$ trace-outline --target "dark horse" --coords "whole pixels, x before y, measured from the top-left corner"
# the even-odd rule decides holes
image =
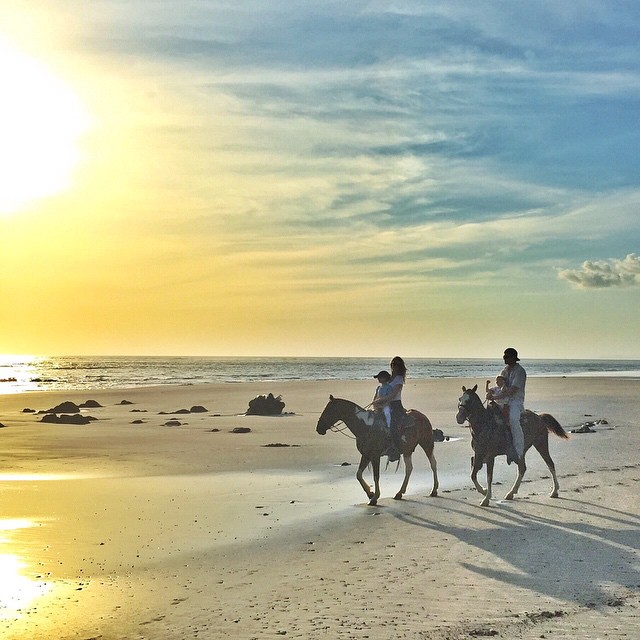
[[[477,385],[470,389],[462,388],[463,394],[459,400],[456,422],[461,425],[468,419],[471,428],[472,438],[473,457],[471,478],[477,490],[485,496],[480,506],[488,506],[491,498],[491,488],[495,456],[506,455],[510,442],[507,423],[502,416],[498,407],[485,407],[477,394]],[[559,486],[553,461],[549,453],[548,440],[548,432],[550,431],[562,439],[569,439],[568,435],[554,417],[545,413],[538,414],[526,409],[522,415],[521,422],[524,435],[524,454],[518,464],[518,474],[514,484],[505,497],[506,500],[511,500],[518,491],[526,469],[524,456],[530,447],[534,446],[549,468],[553,481],[552,498],[558,497]],[[477,479],[477,474],[486,461],[487,489],[482,488]]]
[[[348,400],[331,397],[318,421],[316,431],[321,435],[325,435],[327,431],[339,422],[343,422],[355,436],[357,449],[362,454],[356,477],[370,500],[369,505],[376,505],[380,494],[379,480],[380,472],[380,458],[392,443],[386,426],[381,425],[379,420],[384,421],[384,417],[367,410]],[[430,496],[437,496],[438,484],[436,460],[433,453],[434,445],[432,425],[425,415],[415,410],[408,410],[407,415],[407,422],[402,439],[401,450],[405,464],[405,476],[402,486],[394,498],[400,500],[405,492],[413,469],[412,455],[417,445],[422,447],[429,460],[433,474],[433,487]],[[363,478],[363,471],[371,463],[373,470],[375,492],[371,488]]]

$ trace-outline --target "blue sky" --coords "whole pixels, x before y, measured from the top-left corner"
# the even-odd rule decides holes
[[[184,325],[154,324],[145,343],[142,329],[118,323],[100,350],[158,352],[204,353],[346,355],[493,356],[510,343],[531,357],[640,357],[636,321],[640,299],[640,154],[640,5],[634,2],[446,2],[116,1],[67,2],[26,4],[53,25],[45,42],[53,61],[76,67],[76,85],[89,87],[88,68],[119,85],[122,116],[114,125],[136,142],[130,152],[149,172],[138,178],[101,224],[107,242],[117,242],[111,225],[123,223],[146,246],[131,263],[158,275],[154,286],[167,287],[167,298],[184,310]],[[149,316],[158,316],[160,302],[136,290]],[[123,301],[133,295],[130,278],[111,283]],[[57,349],[69,350],[74,344],[61,339]],[[78,349],[92,349],[88,333]],[[189,248],[184,252],[171,251],[166,243]]]

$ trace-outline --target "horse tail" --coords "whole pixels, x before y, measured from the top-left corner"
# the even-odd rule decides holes
[[[553,433],[560,438],[565,439],[569,439],[569,435],[552,415],[545,413],[540,413],[539,416],[545,426],[546,426],[547,430]]]

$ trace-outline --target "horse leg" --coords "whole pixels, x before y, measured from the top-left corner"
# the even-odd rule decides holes
[[[429,497],[437,497],[438,495],[439,482],[437,472],[437,462],[432,451],[428,457],[432,471],[433,475],[433,487]]]
[[[373,458],[371,462],[373,470],[374,482],[375,489],[374,493],[370,497],[369,506],[375,506],[380,496],[380,487],[379,483],[380,473],[380,456]]]
[[[369,484],[365,481],[363,477],[363,473],[371,460],[363,455],[360,462],[356,475],[358,481],[367,495],[368,499],[373,499],[374,495]]]
[[[526,466],[525,459],[526,449],[522,456],[518,462],[518,473],[515,481],[512,487],[506,495],[504,500],[512,500],[517,493],[519,489],[521,483],[526,471]]]
[[[472,466],[471,479],[477,491],[483,495],[486,495],[486,489],[480,485],[477,479],[477,475],[481,468],[483,463],[481,462],[478,463],[478,457],[474,455],[471,459]]]
[[[403,453],[403,457],[405,466],[405,473],[404,480],[400,489],[393,498],[396,500],[401,500],[403,496],[406,491],[411,474],[413,469],[412,458],[412,453],[404,454]]]
[[[428,495],[431,497],[437,497],[438,493],[439,484],[437,472],[437,463],[433,451],[433,442],[430,443],[430,446],[424,444],[420,441],[420,445],[426,454],[430,464],[433,475],[433,487],[431,493]]]
[[[550,497],[553,498],[558,498],[559,486],[554,463],[550,455],[548,445],[548,436],[547,438],[538,443],[539,442],[534,443],[534,446],[541,456],[547,465],[552,476],[553,484],[553,488]]]
[[[492,493],[492,481],[494,466],[494,458],[489,458],[486,462],[487,486],[485,495],[484,499],[480,503],[481,506],[490,506],[490,501]]]

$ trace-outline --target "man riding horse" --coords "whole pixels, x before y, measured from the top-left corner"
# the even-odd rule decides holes
[[[524,437],[521,422],[521,418],[524,408],[526,377],[526,370],[517,362],[520,360],[516,349],[510,347],[504,350],[503,359],[506,365],[501,374],[506,381],[503,387],[497,392],[490,390],[487,394],[487,400],[501,400],[506,401],[508,412],[508,423],[513,443],[518,459],[522,458],[524,451]]]

